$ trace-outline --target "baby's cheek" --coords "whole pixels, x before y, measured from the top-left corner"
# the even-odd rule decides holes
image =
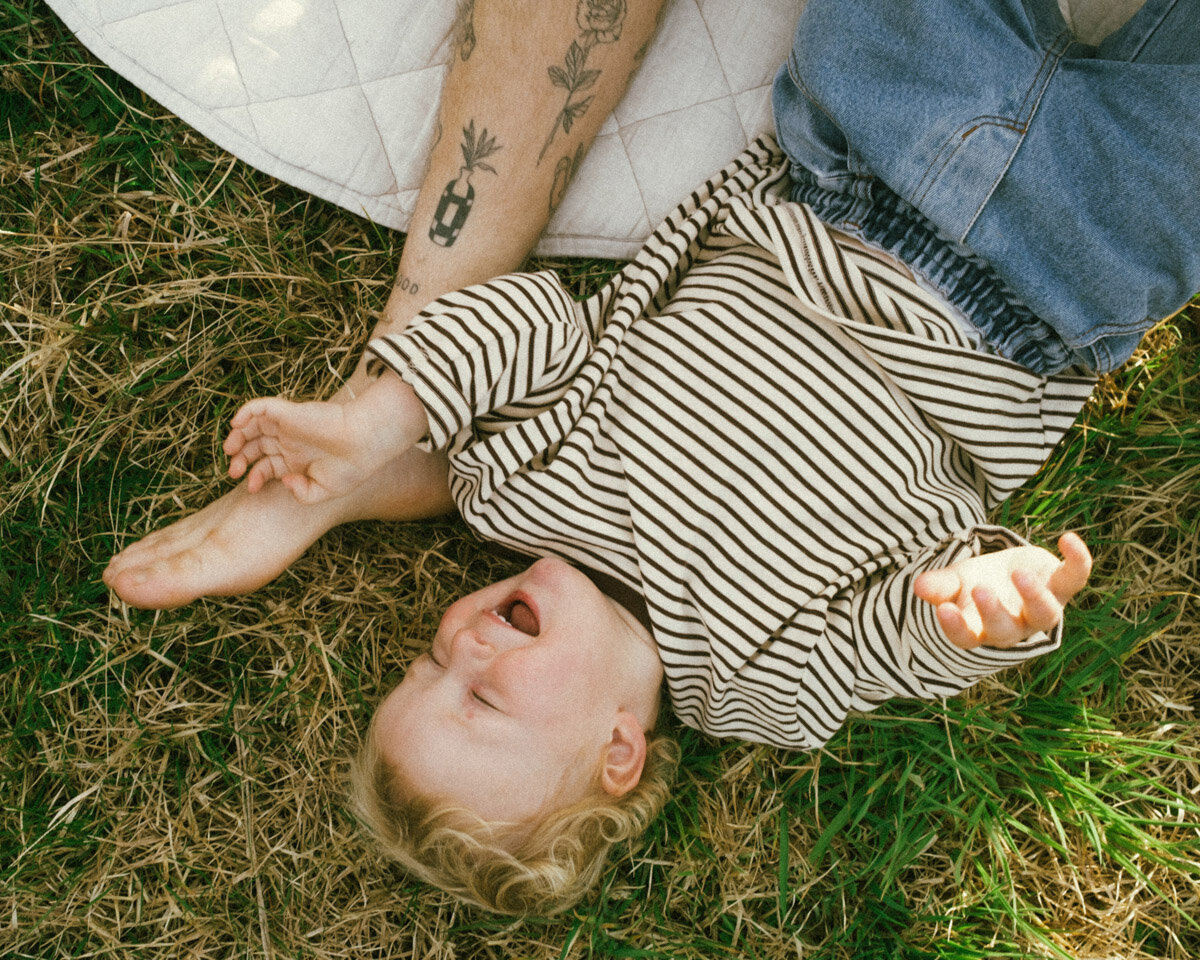
[[[407,676],[386,696],[377,709],[372,721],[374,723],[379,744],[382,754],[391,761],[395,754],[395,746],[399,739],[397,722],[399,711],[398,707],[401,688]]]
[[[512,659],[505,667],[504,682],[530,707],[552,712],[574,701],[589,681],[566,658],[541,655],[543,651],[536,651],[536,654]]]

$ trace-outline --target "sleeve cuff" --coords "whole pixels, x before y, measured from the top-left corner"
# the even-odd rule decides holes
[[[966,684],[1056,649],[1061,643],[1063,630],[1061,622],[1048,632],[1042,631],[1011,647],[1003,648],[986,646],[964,649],[952,644],[940,627],[934,607],[912,595],[910,582],[909,618],[916,647],[933,661],[930,665],[946,676]],[[1011,547],[1028,545],[1028,541],[1007,528],[981,525],[965,532],[962,539],[943,550],[924,569],[938,569],[949,565],[969,555],[979,555]],[[918,655],[914,648],[914,662]]]
[[[371,340],[367,345],[368,360],[366,369],[369,375],[377,376],[389,368],[411,386],[425,409],[429,425],[427,435],[416,444],[418,448],[428,452],[447,449],[455,436],[468,427],[473,419],[471,405],[453,383],[426,354],[420,345],[401,335],[391,335]]]

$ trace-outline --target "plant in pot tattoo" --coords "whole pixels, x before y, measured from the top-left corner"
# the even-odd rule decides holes
[[[596,45],[614,43],[620,38],[626,13],[626,0],[578,0],[576,19],[581,34],[569,47],[562,66],[553,65],[548,68],[548,75],[552,84],[566,91],[566,98],[539,156],[540,164],[560,128],[565,134],[569,134],[574,122],[586,112],[592,101],[592,95],[580,96],[593,87],[602,72],[597,69],[587,69],[587,61],[590,53]]]
[[[464,130],[461,148],[464,161],[457,178],[448,183],[442,193],[429,232],[430,239],[437,244],[448,247],[454,245],[473,206],[475,193],[471,181],[472,174],[479,169],[496,175],[496,169],[484,160],[502,148],[495,143],[495,137],[489,137],[485,127],[476,136],[473,118]]]

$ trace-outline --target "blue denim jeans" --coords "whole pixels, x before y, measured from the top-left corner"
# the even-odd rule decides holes
[[[1125,361],[1151,323],[1181,307],[1200,287],[1200,0],[1150,0],[1126,25],[1093,48],[1075,41],[1053,0],[809,0],[796,31],[792,53],[775,80],[774,107],[779,143],[791,159],[795,199],[808,203],[823,220],[892,252],[958,306],[996,351],[1046,375],[1074,365],[1105,372]]]

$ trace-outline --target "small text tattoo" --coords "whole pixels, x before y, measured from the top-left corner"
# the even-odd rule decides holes
[[[496,169],[484,160],[502,149],[483,127],[477,135],[473,118],[467,127],[463,128],[463,141],[461,145],[463,160],[458,177],[448,183],[442,193],[429,232],[429,237],[433,242],[446,247],[452,246],[457,239],[474,203],[475,192],[471,182],[472,175],[478,170],[496,174]]]
[[[595,85],[602,71],[596,69],[587,69],[587,59],[596,45],[614,43],[620,38],[626,13],[626,0],[578,0],[576,19],[581,35],[570,44],[562,66],[554,65],[549,67],[547,72],[552,85],[565,91],[565,100],[539,156],[538,163],[543,159],[560,128],[565,134],[569,134],[573,125],[588,109],[593,99],[591,95],[582,96]]]
[[[552,216],[562,201],[568,186],[577,172],[585,152],[583,144],[578,144],[574,156],[568,155],[562,156],[556,165],[554,178],[549,199],[549,212]]]
[[[474,20],[475,0],[459,0],[457,13],[453,28],[453,36],[452,43],[455,50],[462,61],[467,61],[476,47],[476,37],[474,29]]]
[[[394,287],[406,293],[417,295],[419,291],[419,284],[409,276],[401,274],[395,279]]]

